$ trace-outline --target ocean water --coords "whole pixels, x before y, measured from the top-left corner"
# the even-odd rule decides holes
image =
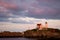
[[[39,39],[29,38],[0,38],[0,40],[37,40]]]

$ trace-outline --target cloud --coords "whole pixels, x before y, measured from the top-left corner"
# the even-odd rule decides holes
[[[59,19],[58,14],[60,15],[60,12],[56,9],[51,8],[47,7],[46,8],[42,7],[44,8],[38,9],[35,8],[34,10],[30,10],[30,13],[27,15],[30,17],[41,18],[54,19]],[[55,18],[55,16],[56,16],[56,17]]]
[[[21,32],[25,31],[29,29],[35,29],[36,28],[36,24],[23,24],[17,23],[19,24],[7,22],[0,22],[0,32],[3,31],[8,31],[17,32]],[[48,26],[49,28],[53,28],[60,29],[60,20],[58,20],[51,19],[47,20],[48,22]],[[43,23],[45,19],[40,19],[43,20]],[[40,22],[40,21],[39,20],[39,22]],[[11,27],[11,25],[12,25],[12,26]]]
[[[0,18],[7,18],[7,19],[12,18],[17,18],[22,17],[22,18],[26,17],[31,18],[39,19],[43,18],[44,20],[44,18],[49,19],[60,19],[60,1],[56,0],[58,1],[54,0],[1,0],[0,3]],[[21,19],[21,23],[24,22],[26,21],[24,20],[22,21]],[[26,22],[28,20],[27,18]],[[5,19],[1,19],[3,20]],[[14,20],[14,22],[15,22],[15,21]],[[18,22],[17,21],[17,23],[18,23]]]
[[[7,19],[13,23],[17,23],[28,24],[33,24],[38,23],[44,21],[42,20],[46,21],[46,19],[40,19],[27,17],[21,17],[17,18],[9,18]]]
[[[1,6],[2,6],[6,8],[16,9],[18,7],[14,4],[9,3],[5,2],[2,2],[1,0],[0,5]]]
[[[4,18],[12,16],[12,14],[13,13],[9,12],[9,10],[4,7],[0,6],[0,18]]]

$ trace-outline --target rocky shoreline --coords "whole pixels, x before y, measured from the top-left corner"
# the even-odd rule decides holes
[[[20,32],[13,32],[5,31],[0,33],[0,38],[8,38],[19,37],[23,37],[23,34]]]
[[[48,30],[39,30],[35,29],[24,31],[23,33],[21,32],[7,32],[9,31],[0,32],[0,38],[3,38],[8,37],[6,38],[13,37],[19,37],[32,38],[46,38],[44,39],[48,38],[46,39],[51,38],[55,38],[59,39],[60,37],[60,30],[51,28],[46,29]]]

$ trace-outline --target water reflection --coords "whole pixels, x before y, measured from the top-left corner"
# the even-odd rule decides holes
[[[39,40],[41,39],[35,38],[0,38],[0,40]]]

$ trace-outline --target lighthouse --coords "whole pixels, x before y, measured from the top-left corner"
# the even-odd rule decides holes
[[[47,30],[48,26],[48,22],[45,22],[45,27]]]
[[[40,30],[47,30],[48,28],[48,22],[45,22],[45,25],[41,24],[42,23],[37,24],[37,29]]]

